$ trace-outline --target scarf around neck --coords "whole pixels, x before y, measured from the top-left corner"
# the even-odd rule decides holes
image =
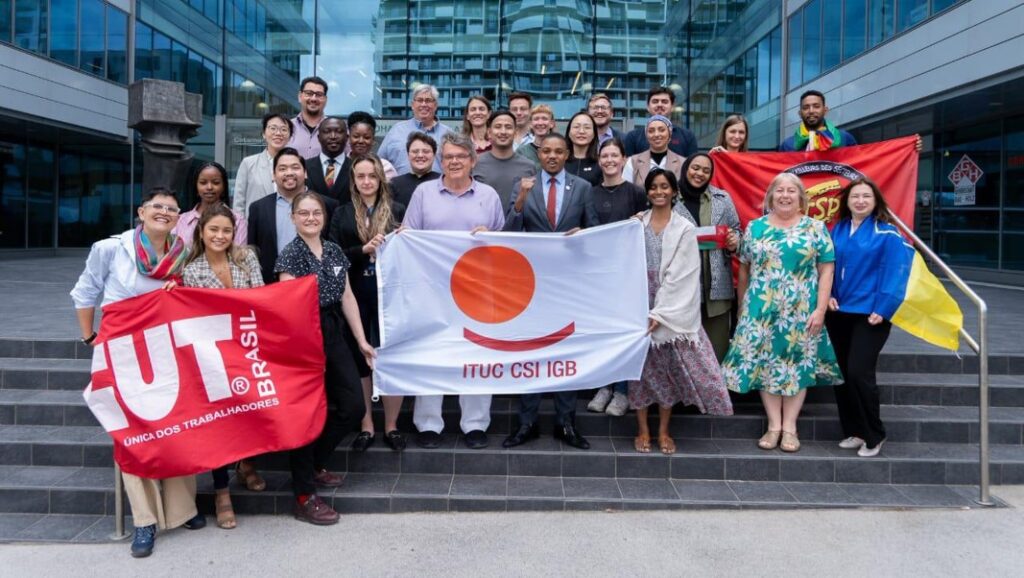
[[[798,151],[823,151],[843,146],[841,132],[828,119],[823,120],[824,127],[817,130],[808,130],[806,126],[801,122],[794,135],[794,148]]]
[[[183,241],[176,235],[170,234],[167,241],[167,249],[162,258],[157,258],[157,253],[147,235],[143,232],[143,228],[140,224],[134,231],[133,242],[135,249],[136,265],[140,274],[158,280],[167,280],[179,277],[189,252]]]

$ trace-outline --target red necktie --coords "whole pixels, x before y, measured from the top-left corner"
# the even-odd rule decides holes
[[[556,227],[556,196],[557,198],[556,182],[556,178],[551,178],[548,192],[547,203],[547,215],[553,231]]]
[[[332,187],[334,183],[335,163],[335,159],[328,159],[328,165],[325,177],[326,183],[328,187]]]

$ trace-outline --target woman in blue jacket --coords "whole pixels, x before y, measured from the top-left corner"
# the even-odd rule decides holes
[[[867,178],[857,178],[842,189],[838,224],[831,230],[836,259],[835,272],[826,324],[845,382],[834,389],[841,426],[846,438],[838,444],[843,449],[857,449],[861,457],[872,457],[878,454],[885,439],[885,429],[880,417],[880,402],[876,379],[876,368],[879,355],[890,333],[892,317],[902,302],[912,257],[912,251],[890,219],[887,205],[878,186]]]

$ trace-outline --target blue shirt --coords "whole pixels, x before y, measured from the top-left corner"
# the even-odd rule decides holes
[[[280,195],[280,193],[275,193],[276,197],[275,208],[277,243],[277,250],[279,255],[290,242],[297,237],[297,233],[291,217],[291,202]]]
[[[555,179],[556,194],[555,213],[555,222],[557,223],[559,219],[564,195],[566,176],[564,168],[558,174],[553,175],[545,171],[540,173],[544,205],[546,209],[548,201],[548,194],[551,178]]]
[[[430,136],[438,143],[438,150],[435,156],[433,171],[441,172],[440,160],[441,156],[441,138],[451,130],[440,122],[435,122],[431,129],[426,129],[421,122],[414,118],[396,123],[388,132],[384,138],[378,150],[379,157],[389,160],[394,166],[399,176],[411,172],[411,168],[406,147],[408,136],[414,132],[421,132]]]
[[[889,321],[903,302],[915,250],[906,242],[894,225],[879,222],[873,217],[867,217],[851,236],[851,219],[845,219],[837,223],[831,232],[835,251],[835,272],[831,295],[838,303],[840,312],[866,314],[876,313]]]

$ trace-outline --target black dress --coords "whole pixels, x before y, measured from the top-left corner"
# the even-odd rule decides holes
[[[376,348],[380,346],[376,270],[375,262],[371,262],[370,256],[363,253],[362,247],[366,244],[360,239],[357,228],[354,204],[347,204],[338,209],[332,217],[328,238],[341,247],[351,264],[349,275],[353,293],[358,303],[361,321],[367,341]],[[370,370],[356,347],[354,355],[361,377],[370,376]],[[401,223],[405,212],[405,205],[392,201],[392,210],[396,224]]]

